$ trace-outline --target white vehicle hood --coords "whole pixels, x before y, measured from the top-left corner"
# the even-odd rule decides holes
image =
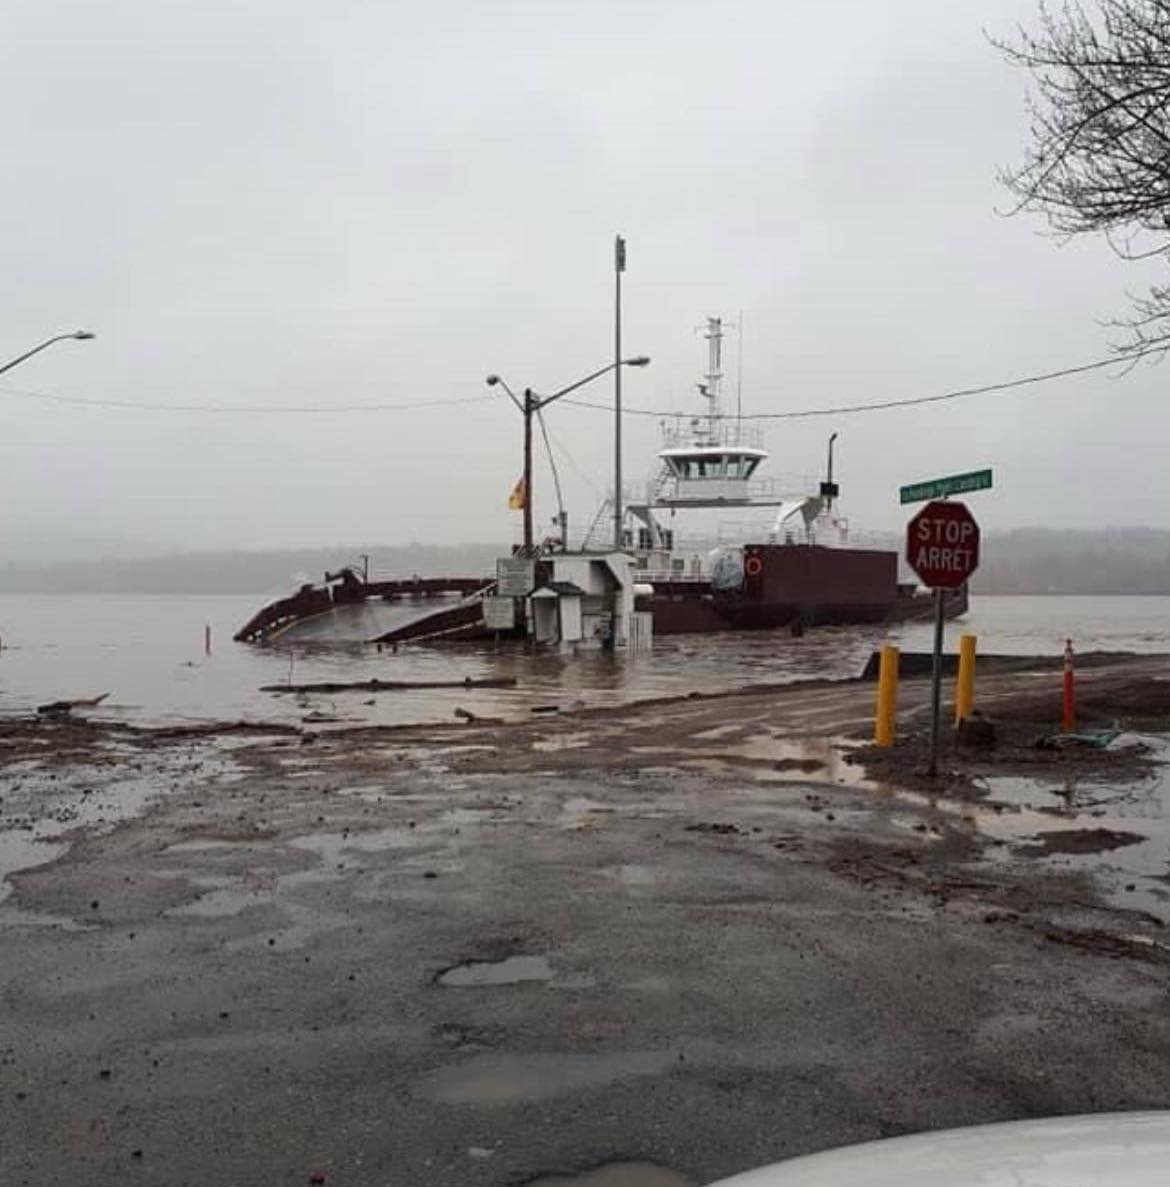
[[[1166,1187],[1170,1182],[1170,1112],[1139,1112],[1090,1115],[1005,1123],[936,1132],[861,1144],[783,1162],[733,1177],[712,1187]]]

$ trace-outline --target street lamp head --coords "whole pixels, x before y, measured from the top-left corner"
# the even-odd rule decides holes
[[[71,337],[77,340],[90,340],[96,337],[95,333],[83,330],[79,330],[71,335]]]
[[[486,377],[486,384],[489,386],[494,386],[500,383],[500,376],[493,374]]]
[[[631,358],[624,361],[626,365],[638,367],[644,367],[650,364],[651,360],[649,356],[642,355]]]

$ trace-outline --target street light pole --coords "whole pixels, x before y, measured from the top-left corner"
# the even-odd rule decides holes
[[[629,359],[621,359],[592,372],[581,379],[547,396],[538,396],[530,387],[524,390],[523,399],[518,398],[505,381],[497,374],[486,376],[487,386],[502,386],[506,393],[522,414],[524,422],[524,448],[522,486],[524,500],[523,507],[523,526],[525,551],[530,552],[533,545],[532,506],[532,418],[550,404],[613,370],[619,371],[622,366],[645,367],[651,362],[649,356],[636,356]]]
[[[75,331],[77,332],[59,334],[49,338],[35,347],[0,367],[0,374],[9,370],[56,343],[65,340],[73,339],[78,340],[89,340],[95,337],[94,333],[87,331]]]
[[[626,263],[626,241],[619,235],[615,239],[615,346],[614,350],[615,406],[614,446],[615,450],[614,469],[614,551],[621,551],[623,543],[622,536],[623,519],[622,496],[622,461],[621,356],[621,282]]]

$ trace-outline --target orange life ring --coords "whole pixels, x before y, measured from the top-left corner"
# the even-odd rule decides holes
[[[760,575],[763,567],[761,559],[757,556],[751,556],[746,560],[744,568],[747,575],[752,577],[756,577]]]

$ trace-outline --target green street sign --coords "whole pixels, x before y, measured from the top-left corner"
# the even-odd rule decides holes
[[[992,489],[992,469],[985,469],[900,487],[900,503],[904,504],[944,498],[949,496],[983,490]]]

